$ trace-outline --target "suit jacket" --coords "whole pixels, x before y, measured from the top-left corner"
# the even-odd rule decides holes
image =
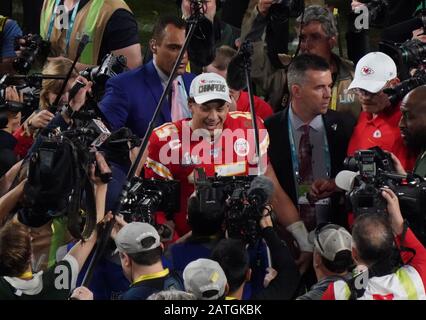
[[[286,109],[273,115],[265,121],[265,126],[269,132],[270,142],[268,153],[270,162],[273,165],[278,181],[297,207],[297,194],[294,177],[294,171],[291,156],[291,151],[288,130],[288,106]],[[340,113],[329,109],[323,117],[326,132],[330,151],[331,171],[331,178],[335,177],[339,171],[343,170],[343,163],[346,156],[346,152],[348,145],[355,123],[354,119],[345,114]],[[334,222],[342,225],[346,225],[346,220],[339,206],[341,195],[336,194],[332,196],[331,211],[331,217]]]
[[[106,87],[105,94],[100,104],[100,109],[111,126],[112,130],[116,130],[122,127],[128,127],[138,136],[143,137],[153,116],[156,107],[160,99],[163,89],[160,78],[154,66],[152,61],[138,68],[121,74],[108,80]],[[156,125],[157,126],[171,121],[171,110],[169,101],[165,99],[158,119]],[[195,75],[186,72],[182,77],[186,91],[189,92],[190,85]]]

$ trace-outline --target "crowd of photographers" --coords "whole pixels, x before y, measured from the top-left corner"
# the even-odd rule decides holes
[[[0,15],[0,299],[245,300],[426,300],[426,61],[426,12],[421,1],[376,0],[361,2],[348,0],[347,59],[343,54],[338,11],[325,1],[301,1],[253,0],[249,1],[185,0],[175,2],[182,16],[160,15],[142,57],[136,18],[123,0],[44,0],[40,15],[40,34],[23,34],[15,20]],[[358,19],[365,11],[371,24],[382,29],[380,44],[369,43],[369,30]],[[298,46],[293,55],[288,52],[293,35]]]

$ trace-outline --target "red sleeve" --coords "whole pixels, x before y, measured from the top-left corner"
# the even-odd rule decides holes
[[[337,300],[335,299],[334,290],[334,283],[330,283],[328,287],[324,293],[321,299],[322,300]]]
[[[263,119],[264,120],[273,114],[273,111],[271,106],[266,102],[262,99],[256,96],[254,96],[254,100],[256,111],[256,115]]]
[[[412,261],[408,264],[415,268],[420,275],[422,279],[424,285],[426,288],[426,250],[420,241],[416,237],[409,227],[405,236],[405,240],[403,246],[414,249],[416,253],[414,255],[410,252],[405,251],[401,251],[401,257],[404,264],[407,264],[412,257]],[[398,235],[395,239],[397,246],[400,247],[401,245],[401,235]]]
[[[32,145],[34,140],[33,140],[32,136],[27,136],[24,131],[23,126],[20,126],[13,134],[13,136],[17,139],[17,143],[14,150],[17,155],[21,157],[19,158],[24,158],[27,154]]]
[[[163,141],[160,141],[158,136],[155,131],[151,135],[149,140],[148,149],[148,157],[145,166],[145,178],[164,178],[164,175],[160,174],[162,166],[160,159],[160,155],[159,155],[162,144],[163,146]]]

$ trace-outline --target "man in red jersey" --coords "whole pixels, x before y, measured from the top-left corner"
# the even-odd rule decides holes
[[[272,167],[267,165],[267,150],[269,142],[269,137],[261,119],[257,119],[259,138],[260,161],[256,160],[255,145],[255,136],[250,113],[240,112],[229,112],[229,105],[231,101],[229,94],[229,89],[224,78],[219,75],[211,73],[204,73],[195,78],[192,83],[189,95],[189,107],[193,118],[165,124],[155,129],[150,138],[145,173],[146,177],[181,180],[181,207],[179,212],[174,215],[175,231],[181,236],[190,230],[186,221],[187,199],[194,190],[193,179],[194,168],[200,167],[204,168],[208,176],[228,176],[265,174],[274,182],[274,192],[272,203],[276,209],[279,222],[288,228],[295,236],[303,252],[313,251],[307,240],[307,233],[296,209],[286,194],[279,185]]]

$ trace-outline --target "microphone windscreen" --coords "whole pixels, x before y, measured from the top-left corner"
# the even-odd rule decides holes
[[[261,175],[260,176],[256,176],[251,183],[250,187],[248,191],[248,195],[252,194],[252,193],[260,191],[260,190],[264,192],[264,193],[267,197],[267,199],[269,199],[273,193],[274,189],[273,183],[271,179],[265,176]]]
[[[338,173],[335,179],[335,182],[338,187],[343,190],[347,191],[351,191],[353,187],[353,185],[355,178],[358,174],[359,173],[347,170],[343,170]]]

